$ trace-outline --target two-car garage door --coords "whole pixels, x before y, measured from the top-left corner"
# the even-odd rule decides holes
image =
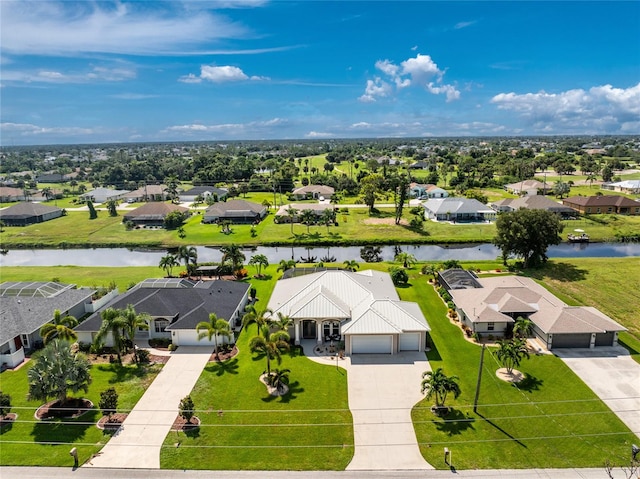
[[[392,354],[392,335],[353,335],[351,341],[352,354]],[[420,351],[420,333],[404,333],[399,335],[399,351]]]
[[[353,335],[351,339],[351,349],[353,354],[392,354],[392,335]]]

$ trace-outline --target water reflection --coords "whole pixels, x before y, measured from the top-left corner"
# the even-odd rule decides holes
[[[161,257],[166,254],[166,250],[132,250],[124,248],[100,248],[98,249],[12,250],[0,257],[0,266],[42,266],[65,265],[90,266],[157,266]],[[489,244],[465,245],[408,245],[380,246],[383,261],[391,261],[400,252],[406,252],[414,255],[418,261],[442,261],[450,259],[465,260],[494,260],[501,254],[497,247]],[[244,250],[247,260],[254,254],[264,254],[272,264],[284,259],[324,261],[324,258],[334,260],[326,262],[342,262],[349,260],[361,261],[360,254],[361,246],[345,247],[262,247],[248,248]],[[549,248],[548,256],[552,258],[577,257],[617,257],[640,256],[640,243],[592,243],[590,244],[563,244]],[[219,249],[210,247],[197,247],[199,262],[219,262],[222,256]]]

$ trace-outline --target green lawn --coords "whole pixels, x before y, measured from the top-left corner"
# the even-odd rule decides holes
[[[329,365],[318,364],[297,353],[285,354],[281,367],[290,369],[290,392],[281,398],[269,397],[265,387],[258,379],[266,366],[265,360],[250,353],[248,347],[249,338],[255,334],[255,324],[241,334],[237,343],[240,353],[223,364],[209,363],[191,394],[203,425],[194,433],[169,433],[161,453],[161,467],[171,469],[201,469],[224,470],[229,469],[266,470],[343,470],[353,456],[353,428],[351,414],[348,408],[346,371]]]
[[[128,365],[103,364],[91,366],[92,383],[87,394],[80,393],[75,396],[89,398],[94,404],[95,408],[77,419],[63,420],[37,421],[33,415],[42,402],[27,400],[28,385],[27,372],[32,363],[31,361],[16,371],[7,371],[0,373],[0,389],[12,397],[13,412],[18,414],[18,420],[13,424],[4,428],[0,433],[0,465],[39,466],[71,466],[73,462],[68,453],[72,446],[77,448],[81,465],[105,445],[110,436],[95,426],[101,415],[97,407],[102,391],[111,387],[115,387],[119,395],[118,411],[130,411],[160,370],[161,366],[156,365],[140,368]]]
[[[443,367],[446,374],[458,376],[463,394],[456,400],[449,398],[448,403],[454,409],[446,420],[436,418],[430,411],[431,401],[424,400],[416,405],[412,413],[418,441],[425,459],[437,468],[445,468],[443,461],[443,448],[448,447],[452,451],[454,467],[464,469],[487,468],[588,467],[601,467],[606,459],[621,465],[627,461],[629,448],[637,439],[594,393],[568,369],[561,360],[552,355],[534,356],[518,368],[528,376],[524,384],[517,388],[498,379],[494,374],[499,365],[488,350],[485,357],[478,413],[472,411],[481,348],[464,340],[461,331],[447,320],[445,306],[423,276],[412,274],[412,287],[399,290],[402,299],[419,302],[431,326],[432,348],[428,355],[432,368]]]

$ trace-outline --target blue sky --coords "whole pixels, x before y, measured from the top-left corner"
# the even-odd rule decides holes
[[[640,1],[501,2],[271,1],[258,0],[94,2],[1,0],[0,94],[1,145],[150,141],[461,136],[599,134],[640,134]]]

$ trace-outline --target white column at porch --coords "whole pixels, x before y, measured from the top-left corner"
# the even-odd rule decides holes
[[[295,345],[300,345],[300,324],[299,322],[295,322],[294,325],[294,339]]]
[[[322,322],[320,321],[316,321],[317,335],[317,343],[320,344],[323,342],[322,331]]]

